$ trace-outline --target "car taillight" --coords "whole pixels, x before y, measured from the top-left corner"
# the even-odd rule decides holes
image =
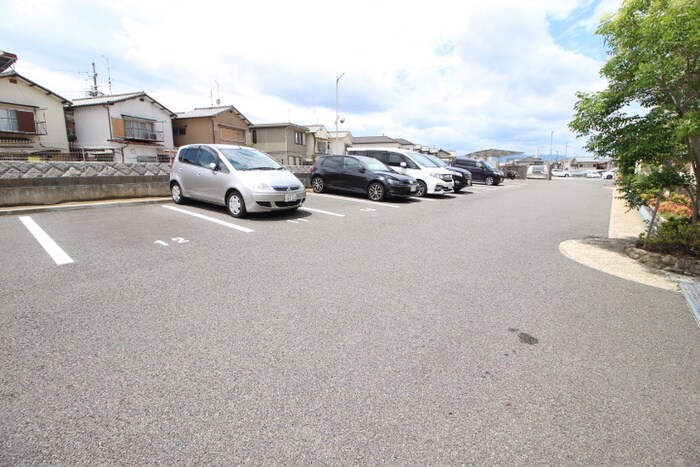
[[[310,173],[313,173],[314,171],[314,166],[311,166],[310,169]]]

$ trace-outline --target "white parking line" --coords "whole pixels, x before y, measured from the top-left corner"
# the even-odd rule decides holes
[[[69,264],[74,262],[70,256],[52,239],[46,233],[34,220],[27,216],[20,216],[20,220],[55,262],[58,265],[62,265]]]
[[[335,199],[352,201],[361,203],[372,204],[372,205],[382,207],[399,208],[400,206],[394,204],[390,204],[385,202],[379,202],[349,197],[345,197],[333,195],[313,193],[313,197],[320,197],[331,198]]]
[[[238,230],[245,233],[249,233],[254,232],[254,230],[233,224],[214,218],[206,216],[186,210],[171,206],[165,205],[161,207],[168,209],[189,215],[224,226]]]
[[[333,216],[340,217],[345,217],[345,215],[321,210],[304,207],[301,207],[300,210],[303,210],[312,212],[316,212]]]

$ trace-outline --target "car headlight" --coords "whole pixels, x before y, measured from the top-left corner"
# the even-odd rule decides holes
[[[271,186],[264,182],[259,182],[252,185],[251,188],[256,191],[272,191],[273,189]]]
[[[430,173],[430,177],[431,176],[438,179],[443,180],[443,174],[437,173]]]
[[[387,183],[391,185],[398,184],[400,183],[400,181],[390,177],[388,177],[385,179]]]

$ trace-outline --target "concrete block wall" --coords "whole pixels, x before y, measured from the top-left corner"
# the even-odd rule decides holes
[[[0,162],[0,207],[31,205],[47,205],[73,201],[85,201],[123,198],[169,196],[168,186],[170,167],[168,163],[123,163],[101,162]]]

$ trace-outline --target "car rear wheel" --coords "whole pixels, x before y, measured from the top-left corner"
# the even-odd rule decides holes
[[[171,185],[171,196],[175,204],[182,204],[185,202],[185,198],[182,194],[182,191],[180,185],[176,182]]]
[[[380,182],[374,182],[369,185],[368,190],[368,196],[370,200],[376,201],[380,201],[384,199],[385,195],[385,188]]]
[[[416,196],[418,197],[422,197],[426,195],[427,191],[427,187],[424,181],[418,180],[417,183],[417,187]]]
[[[230,214],[235,218],[240,218],[246,216],[246,211],[245,202],[241,195],[238,191],[232,191],[228,196],[226,203],[227,208]]]
[[[324,180],[319,176],[315,176],[311,181],[312,188],[314,192],[318,193],[322,193],[325,189],[325,185]]]
[[[494,183],[495,181],[493,177],[489,176],[487,177],[486,177],[484,182],[486,186],[487,185],[494,185]]]

